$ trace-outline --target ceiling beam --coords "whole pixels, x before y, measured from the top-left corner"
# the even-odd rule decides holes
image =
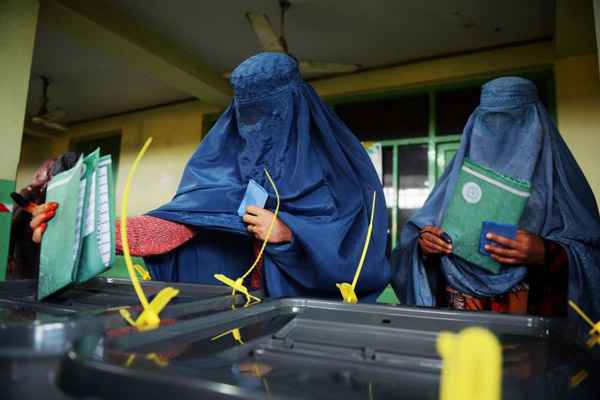
[[[168,85],[191,95],[206,103],[223,106],[231,100],[232,91],[227,81],[208,66],[155,33],[136,22],[135,18],[116,11],[102,1],[52,0],[40,0],[40,22],[46,24],[55,30],[64,32],[83,46],[96,48],[111,57],[121,60],[143,72],[145,72]]]

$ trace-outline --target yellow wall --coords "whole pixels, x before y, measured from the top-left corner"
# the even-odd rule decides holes
[[[571,57],[557,60],[555,67],[555,74],[557,98],[558,123],[559,129],[584,172],[593,189],[597,199],[600,200],[600,84],[597,55],[595,53],[582,56]]]
[[[25,143],[19,170],[18,188],[26,185],[31,179],[31,174],[44,159],[56,156],[68,150],[71,139],[87,136],[93,137],[108,132],[120,131],[122,135],[118,176],[116,187],[116,200],[119,204],[124,183],[134,158],[146,139],[152,135],[154,142],[139,167],[130,198],[129,214],[139,214],[150,210],[171,199],[174,193],[185,165],[201,139],[203,114],[218,111],[214,108],[194,101],[181,104],[89,122],[73,127],[66,136],[55,140],[28,139]]]
[[[0,157],[0,179],[14,181],[17,171],[17,163],[21,146],[24,123],[24,113],[26,106],[29,80],[32,61],[39,4],[36,0],[11,0],[0,2],[0,126],[2,145],[2,157]],[[3,254],[0,254],[0,268],[4,264]],[[2,231],[6,228],[2,222]],[[3,246],[0,242],[0,251]]]
[[[555,41],[557,58],[554,65],[555,74],[558,127],[586,176],[598,200],[600,200],[600,159],[596,154],[600,148],[600,84],[592,0],[557,0]]]
[[[31,183],[34,172],[41,164],[45,160],[51,157],[52,155],[48,148],[49,141],[36,139],[32,138],[28,136],[24,136],[21,146],[21,152],[16,181],[16,187],[19,189],[24,187]]]

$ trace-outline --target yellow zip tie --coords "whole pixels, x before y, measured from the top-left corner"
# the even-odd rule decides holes
[[[136,355],[137,354],[133,353],[129,355],[125,364],[125,367],[129,368],[130,367],[131,367],[136,357]]]
[[[261,301],[261,299],[250,294],[248,289],[243,285],[243,278],[241,277],[234,281],[226,276],[222,274],[215,274],[214,277],[221,282],[226,285],[233,289],[232,296],[234,296],[236,292],[240,292],[245,296],[247,301],[245,307],[252,303],[253,304],[257,303]]]
[[[594,323],[585,313],[578,305],[571,300],[569,300],[569,305],[584,321],[590,325],[592,329],[589,332],[590,337],[587,342],[587,346],[591,348],[592,347],[597,344],[600,344],[600,321]]]
[[[465,329],[459,333],[441,332],[437,338],[437,350],[442,359],[442,367],[440,389],[440,400],[500,400],[501,396],[502,362],[502,354],[501,347],[496,337],[489,331],[483,328],[472,327]]]
[[[127,309],[123,309],[119,311],[121,315],[125,320],[128,324],[135,327],[135,322],[132,318],[130,313]]]
[[[594,346],[598,344],[600,344],[600,335],[598,334],[592,334],[588,340],[587,340],[586,344],[588,348],[592,348]]]
[[[577,387],[580,384],[586,379],[587,379],[589,375],[587,371],[588,370],[583,369],[578,372],[578,373],[571,377],[570,382],[570,387],[573,388]]]
[[[211,342],[219,339],[230,334],[233,336],[234,340],[240,344],[241,345],[245,344],[244,343],[241,337],[241,333],[238,327],[233,329],[229,330],[211,338]]]
[[[161,357],[156,353],[150,353],[145,357],[147,360],[154,361],[155,364],[160,367],[165,367],[169,365],[169,363],[168,359],[163,359],[165,358]],[[136,358],[136,354],[132,352],[128,357],[124,365],[125,367],[130,368],[133,364]]]
[[[148,360],[152,361],[158,366],[162,368],[168,366],[169,364],[169,360],[165,358],[160,356],[156,353],[151,353],[144,357]]]
[[[140,284],[131,258],[127,235],[127,212],[131,183],[136,170],[141,159],[152,142],[152,138],[148,138],[133,163],[128,175],[124,189],[121,207],[121,236],[124,258],[130,278],[136,294],[143,308],[142,312],[134,322],[128,309],[120,309],[121,316],[131,325],[142,331],[154,329],[160,325],[160,321],[159,314],[170,301],[173,298],[178,295],[179,290],[169,287],[165,288],[158,293],[150,304],[149,303]]]
[[[375,212],[376,198],[376,191],[374,191],[373,194],[372,206],[369,224],[364,246],[358,266],[356,271],[354,277],[352,284],[347,283],[345,282],[336,284],[341,293],[344,303],[355,304],[357,303],[358,299],[355,291],[359,276],[362,270],[363,265],[365,260],[369,245],[372,234],[374,216]]]
[[[265,174],[275,193],[276,197],[276,206],[272,220],[267,231],[266,235],[259,252],[253,264],[242,276],[235,280],[235,281],[222,274],[215,274],[214,277],[224,284],[232,288],[232,298],[238,292],[242,293],[245,296],[246,300],[244,307],[248,307],[249,305],[259,303],[261,299],[251,295],[243,283],[244,279],[253,271],[258,264],[264,252],[278,216],[280,205],[280,198],[278,190],[268,171],[264,169]]]
[[[151,276],[148,271],[144,269],[141,265],[135,263],[134,268],[139,274],[142,279],[142,280],[147,281],[151,280]]]
[[[244,343],[242,339],[240,330],[239,328],[236,328],[229,330],[217,335],[212,338],[211,337],[211,341],[214,341],[219,339],[227,335],[231,334],[236,342],[237,342],[241,345],[245,344]],[[232,308],[232,310],[236,310],[235,301],[235,299],[233,299]],[[254,297],[249,294],[247,295],[249,296],[256,299],[260,302],[260,299]],[[247,291],[248,290],[244,287],[243,289]],[[225,277],[225,279],[229,279],[227,278]]]
[[[582,319],[586,322],[593,328],[595,327],[593,321],[580,309],[578,305],[571,300],[569,300],[569,304],[574,310],[578,314],[579,314]]]

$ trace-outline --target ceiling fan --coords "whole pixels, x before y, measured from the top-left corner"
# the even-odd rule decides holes
[[[40,107],[38,113],[30,118],[33,124],[42,126],[48,130],[57,131],[66,131],[67,127],[62,123],[66,116],[66,112],[62,110],[58,109],[49,112],[48,105],[49,101],[48,94],[48,89],[50,82],[48,77],[40,76],[43,86],[42,98]]]
[[[285,21],[286,13],[292,6],[289,0],[279,0],[280,14],[280,24],[279,35],[276,34],[270,21],[266,14],[246,13],[246,17],[249,22],[251,27],[258,39],[263,50],[267,52],[281,52],[290,54],[287,40],[285,34]],[[299,61],[299,68],[301,73],[306,77],[347,73],[354,72],[362,66],[355,64],[333,63],[326,62],[306,61]],[[227,73],[224,77],[229,77],[231,73]]]

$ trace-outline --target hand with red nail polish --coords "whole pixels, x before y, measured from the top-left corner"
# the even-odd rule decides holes
[[[47,222],[54,217],[58,208],[58,203],[45,203],[37,206],[31,212],[33,217],[30,223],[30,226],[33,232],[32,240],[36,243],[41,243],[42,238],[47,226]]]

